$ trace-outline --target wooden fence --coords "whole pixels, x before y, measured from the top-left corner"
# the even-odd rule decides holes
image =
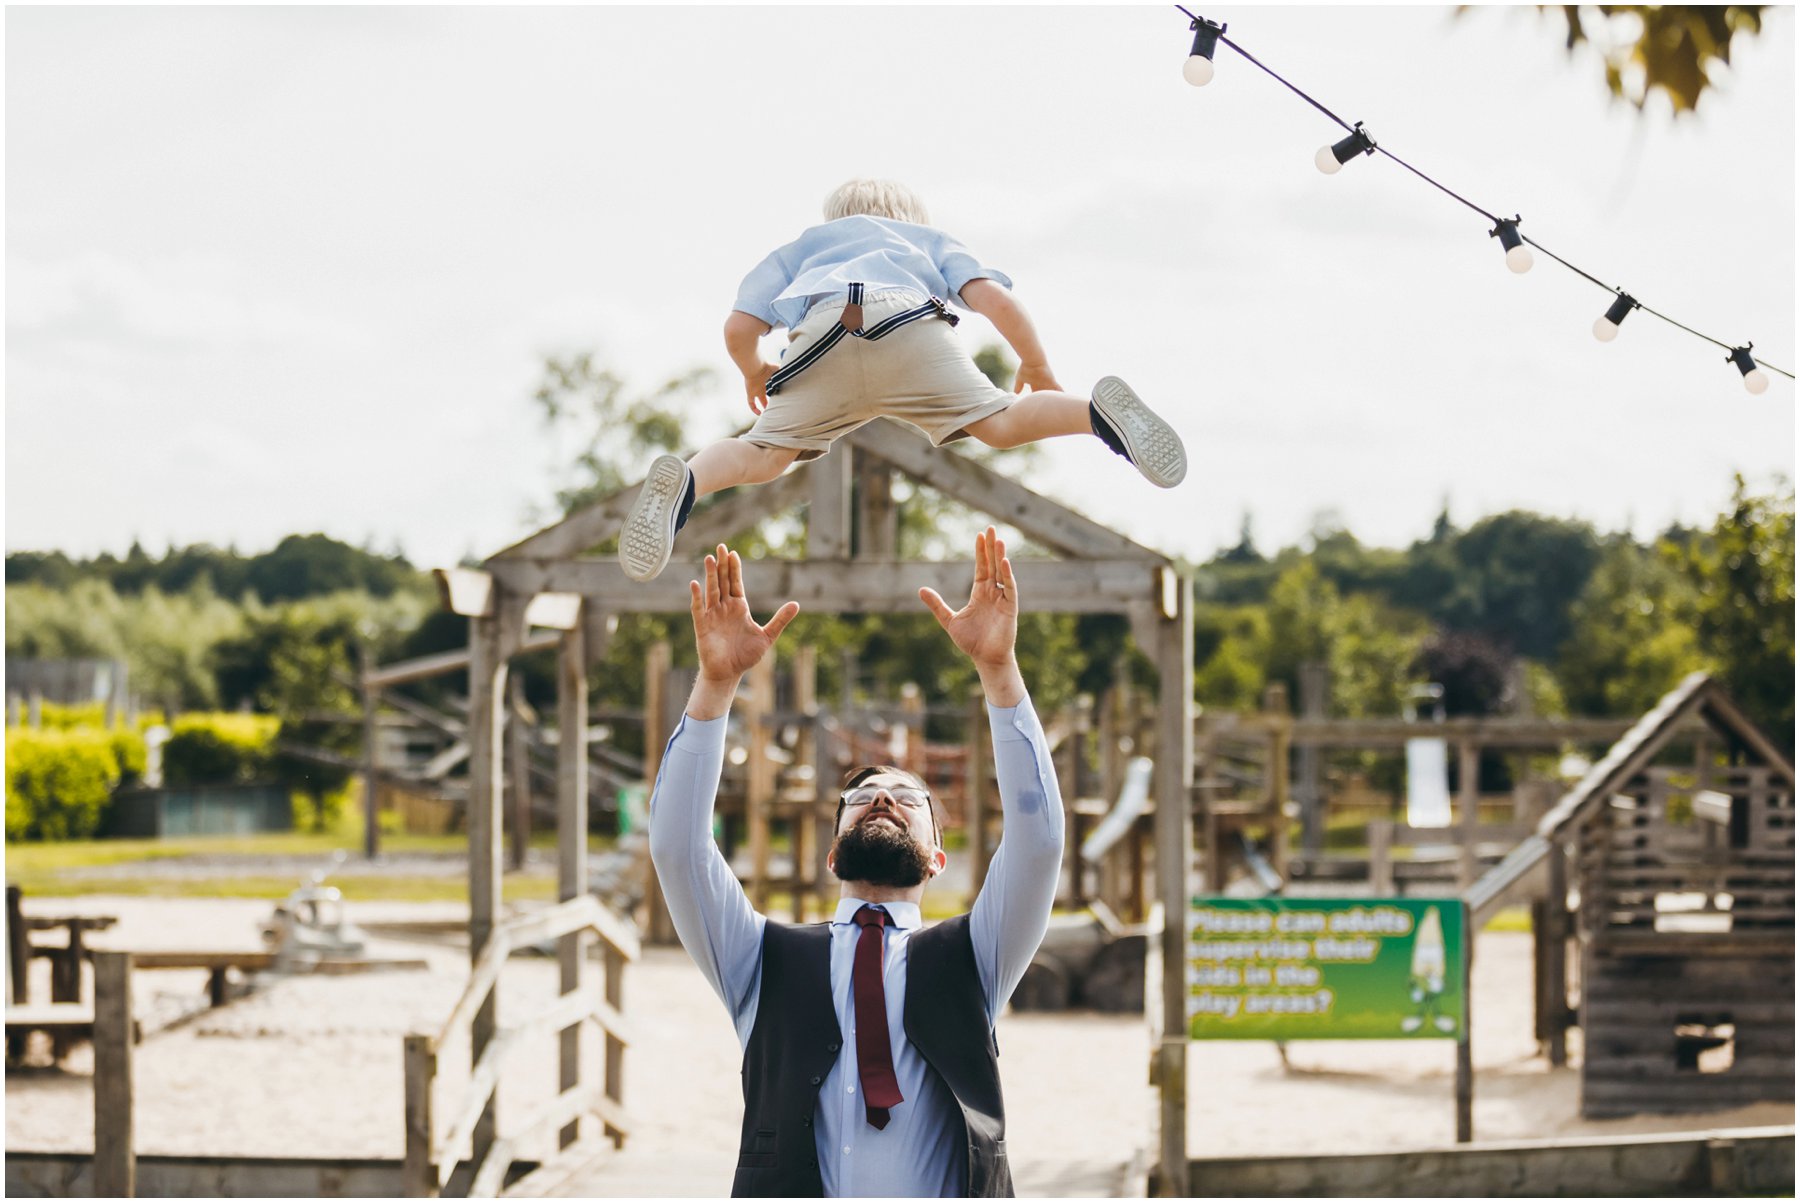
[[[497,926],[472,970],[464,992],[437,1034],[408,1034],[404,1042],[406,1143],[403,1173],[406,1197],[437,1197],[456,1168],[461,1148],[475,1138],[469,1197],[495,1197],[503,1184],[518,1144],[546,1131],[560,1131],[565,1146],[573,1140],[572,1129],[582,1115],[598,1114],[615,1147],[622,1147],[627,1131],[622,1094],[622,1061],[628,1029],[622,1012],[624,965],[640,955],[635,933],[591,896],[582,896]],[[467,1088],[441,1141],[436,1135],[435,1085],[438,1052],[453,1034],[469,1030],[478,1013],[492,1006],[502,968],[511,952],[548,941],[595,935],[602,945],[604,972],[602,996],[585,995],[578,986],[566,988],[558,1001],[526,1021],[500,1030],[482,1051],[471,1072]],[[564,1033],[559,1092],[505,1138],[480,1140],[483,1117],[490,1115],[504,1063],[526,1040],[550,1030]],[[582,1081],[577,1041],[567,1038],[583,1022],[594,1022],[605,1035],[604,1073],[600,1080]]]

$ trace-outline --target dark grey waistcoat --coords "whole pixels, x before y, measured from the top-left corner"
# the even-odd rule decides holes
[[[789,926],[770,920],[765,927],[759,1008],[742,1067],[745,1108],[738,1165],[731,1194],[736,1197],[820,1197],[823,1193],[813,1125],[821,1085],[840,1054],[842,1040],[830,994],[830,925]],[[966,1136],[968,1197],[1012,1197],[1013,1189],[1005,1153],[1004,1116],[995,1042],[989,1024],[969,930],[969,917],[964,915],[914,933],[908,941],[907,988],[903,1008],[905,1034],[957,1102]]]

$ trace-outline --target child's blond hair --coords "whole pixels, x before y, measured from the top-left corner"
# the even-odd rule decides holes
[[[857,178],[838,186],[826,199],[823,207],[825,220],[830,221],[853,215],[871,215],[919,224],[929,224],[929,216],[922,201],[905,185],[889,180]]]

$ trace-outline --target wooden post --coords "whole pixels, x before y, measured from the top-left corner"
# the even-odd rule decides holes
[[[521,678],[512,677],[509,682],[506,720],[506,755],[511,805],[509,867],[511,871],[520,871],[525,867],[531,831],[531,792],[529,752],[525,729],[526,706]]]
[[[1266,689],[1264,700],[1270,731],[1268,781],[1269,857],[1272,866],[1285,884],[1288,874],[1290,758],[1293,719],[1285,685],[1276,682]]]
[[[22,913],[22,892],[20,886],[8,884],[6,888],[6,931],[8,959],[7,964],[9,999],[12,1004],[24,1004],[28,999],[28,979],[30,959],[30,944]]]
[[[1543,907],[1546,931],[1541,964],[1544,980],[1540,994],[1541,1004],[1546,1006],[1544,1029],[1548,1045],[1549,1060],[1552,1068],[1564,1068],[1568,1061],[1567,1033],[1570,1025],[1570,1009],[1568,1005],[1568,950],[1569,920],[1566,858],[1562,843],[1553,841],[1546,857],[1548,883]]]
[[[1472,1108],[1473,1104],[1472,1033],[1472,964],[1475,948],[1475,936],[1470,909],[1465,901],[1461,905],[1462,915],[1463,945],[1461,967],[1463,1006],[1463,1021],[1458,1038],[1455,1082],[1456,1096],[1456,1143],[1470,1143],[1473,1138]]]
[[[583,623],[564,632],[559,643],[557,669],[558,738],[557,769],[558,899],[565,902],[587,894],[587,852],[589,817],[587,735],[588,676]],[[558,941],[559,993],[566,996],[579,991],[589,937],[584,930],[563,935]],[[559,1036],[559,1094],[581,1085],[581,1024],[577,1022],[563,1029]],[[567,1148],[580,1138],[579,1118],[565,1126],[559,1135],[559,1148]]]
[[[624,1043],[609,1031],[605,1043],[606,1051],[604,1089],[606,1097],[618,1107],[623,1108],[623,1067]],[[622,1014],[624,1009],[623,984],[626,961],[622,952],[608,943],[604,949],[604,997],[615,1011]],[[605,1129],[616,1149],[621,1149],[625,1141],[625,1132],[609,1125]]]
[[[98,1198],[135,1196],[135,1174],[131,973],[130,953],[105,951],[95,954],[94,1067],[94,1193]]]
[[[501,908],[502,865],[500,835],[504,788],[502,746],[507,675],[501,617],[471,618],[470,635],[468,744],[469,748],[470,963],[478,961],[491,939]],[[470,1053],[472,1069],[498,1033],[497,989],[490,989],[472,1023]],[[497,1091],[475,1125],[472,1158],[477,1165],[485,1159],[497,1136]]]
[[[365,827],[364,850],[366,859],[375,860],[380,854],[379,807],[379,747],[377,714],[380,701],[380,689],[368,682],[369,675],[375,666],[368,640],[360,640],[358,646],[361,675],[364,795],[364,815]]]
[[[671,708],[671,700],[665,697],[672,654],[668,641],[658,641],[649,648],[645,661],[644,722],[644,770],[647,783],[653,794],[665,746],[672,733],[666,717]],[[653,864],[646,853],[643,866],[645,877],[645,931],[648,942],[661,945],[676,943],[676,935]]]
[[[1385,819],[1376,819],[1369,822],[1367,828],[1370,872],[1369,877],[1371,892],[1377,899],[1396,895],[1391,849],[1393,830],[1393,821]]]
[[[922,691],[916,683],[908,682],[901,686],[900,695],[901,720],[906,736],[906,753],[902,767],[922,778],[926,772],[924,699]]]
[[[766,655],[746,673],[750,693],[742,714],[748,736],[748,759],[746,765],[746,797],[745,815],[751,864],[749,896],[756,911],[765,913],[768,908],[771,846],[771,813],[775,789],[775,766],[770,754],[772,734],[768,720],[774,709],[775,665],[773,655]]]
[[[1298,781],[1294,792],[1301,811],[1303,852],[1310,861],[1321,855],[1327,822],[1326,804],[1321,785],[1321,751],[1317,745],[1309,744],[1298,748]],[[1328,675],[1326,664],[1314,661],[1302,664],[1299,669],[1299,699],[1301,716],[1310,719],[1325,718]]]
[[[1157,1079],[1159,1093],[1161,1190],[1165,1196],[1184,1197],[1197,1193],[1189,1175],[1187,1139],[1187,925],[1193,845],[1191,791],[1193,768],[1193,638],[1191,581],[1164,568],[1163,607],[1153,628],[1144,615],[1134,615],[1133,628],[1154,635],[1150,643],[1159,672],[1155,779],[1157,883],[1165,919],[1160,939],[1163,964],[1162,999],[1165,1030],[1160,1049]]]
[[[858,558],[893,559],[897,556],[898,512],[892,496],[892,472],[887,464],[859,452],[856,458],[855,475],[858,492],[857,519],[854,541],[854,553]]]
[[[813,561],[848,558],[850,548],[852,477],[854,450],[848,443],[836,446],[808,466],[810,493],[806,540],[807,559]]]
[[[806,734],[801,737],[796,748],[796,756],[811,763],[815,800],[803,810],[789,810],[795,816],[792,827],[794,894],[794,922],[806,922],[808,897],[817,890],[821,880],[815,873],[818,844],[820,840],[818,799],[825,797],[824,764],[819,743],[815,735],[818,725],[816,649],[810,643],[797,646],[792,666],[793,710],[806,717]]]
[[[991,733],[984,690],[978,685],[972,695],[968,725],[967,756],[968,760],[965,796],[965,821],[971,864],[971,878],[967,904],[972,907],[985,879],[992,852],[988,843],[988,778],[991,760]]]
[[[1473,740],[1466,740],[1458,744],[1459,764],[1459,811],[1461,846],[1459,862],[1458,885],[1459,891],[1466,892],[1479,874],[1476,854],[1479,820],[1479,777],[1480,747]]]
[[[436,1055],[430,1035],[409,1034],[404,1037],[404,1108],[405,1140],[402,1173],[402,1193],[405,1198],[438,1197],[439,1189],[432,1149],[434,1138],[433,1096],[436,1071]],[[449,1150],[446,1155],[455,1156],[456,1150]]]

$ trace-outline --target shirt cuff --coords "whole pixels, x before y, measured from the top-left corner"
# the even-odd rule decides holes
[[[728,724],[728,715],[711,720],[698,720],[684,713],[673,733],[667,746],[667,750],[679,750],[698,755],[718,752],[724,747]]]
[[[988,708],[992,738],[996,743],[1007,742],[1032,742],[1034,736],[1041,736],[1041,724],[1028,696],[1014,707],[999,707],[989,703]]]

